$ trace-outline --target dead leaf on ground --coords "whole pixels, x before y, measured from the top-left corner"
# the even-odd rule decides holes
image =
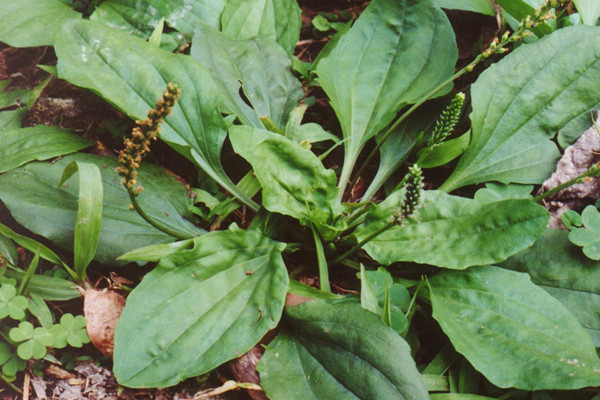
[[[125,305],[125,296],[119,292],[114,290],[106,289],[99,290],[95,289],[87,289],[84,293],[84,314],[87,321],[86,329],[93,345],[106,356],[112,356],[114,348],[114,334],[117,322],[122,312]]]

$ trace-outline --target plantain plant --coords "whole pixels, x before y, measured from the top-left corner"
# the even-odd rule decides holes
[[[99,95],[139,125],[125,140],[120,167],[115,159],[78,153],[54,163],[32,162],[0,175],[0,198],[18,223],[66,248],[78,232],[56,220],[74,221],[83,195],[70,187],[56,187],[65,165],[77,165],[95,165],[104,186],[102,222],[96,246],[75,262],[75,273],[81,279],[90,260],[116,267],[130,261],[158,263],[131,292],[115,333],[114,373],[120,384],[130,387],[165,387],[211,371],[252,349],[272,330],[276,332],[257,367],[265,394],[273,399],[468,399],[475,394],[505,398],[524,396],[523,391],[569,390],[586,397],[583,388],[600,386],[599,263],[586,258],[564,232],[547,229],[549,214],[530,193],[552,173],[561,150],[590,125],[589,113],[600,104],[600,27],[578,25],[558,29],[553,18],[565,19],[563,1],[547,0],[536,9],[519,2],[499,2],[515,22],[470,63],[456,71],[458,53],[452,25],[434,0],[373,0],[348,29],[341,29],[302,75],[325,93],[340,125],[338,136],[315,123],[304,123],[303,84],[293,75],[291,54],[301,32],[300,9],[294,0],[187,2],[104,0],[86,21],[59,1],[26,1],[37,9],[63,10],[61,28],[48,30],[43,43],[7,27],[0,29],[0,39],[12,45],[54,45],[58,77]],[[159,167],[141,163],[154,137],[168,144],[200,172],[199,188],[184,188]],[[454,93],[453,81],[481,66],[487,67],[465,93]],[[360,295],[332,289],[349,278]],[[297,281],[301,275],[318,275],[318,289]],[[311,300],[295,306],[284,306],[290,294]],[[244,161],[222,155],[225,143]],[[448,177],[438,186],[431,177],[440,170]],[[360,189],[366,171],[374,171],[367,185]],[[14,5],[11,11],[20,16],[26,6]],[[180,53],[186,42],[191,39],[189,54]],[[470,11],[490,12],[483,3]],[[234,183],[232,171],[243,178]]]

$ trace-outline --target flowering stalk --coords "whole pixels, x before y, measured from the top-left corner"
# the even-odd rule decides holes
[[[450,134],[453,130],[459,119],[465,99],[465,94],[461,92],[456,94],[450,103],[442,113],[436,122],[434,130],[431,136],[427,142],[427,146],[421,153],[416,164],[421,164],[431,152],[443,142]]]
[[[374,148],[362,164],[350,186],[353,186],[366,167],[378,153],[380,148],[392,132],[417,109],[423,104],[464,74],[472,71],[479,64],[494,54],[501,54],[507,52],[509,44],[517,42],[530,35],[530,29],[539,26],[549,19],[555,18],[551,11],[557,7],[565,4],[569,0],[546,0],[535,12],[533,16],[529,15],[521,21],[512,34],[508,30],[503,34],[500,39],[496,38],[484,52],[480,54],[469,64],[458,71],[452,76],[437,86],[424,96],[396,120],[385,132]]]
[[[394,226],[402,226],[404,220],[413,217],[416,210],[422,206],[423,182],[422,169],[415,163],[409,170],[405,178],[403,179],[405,191],[404,199],[401,205],[396,211],[381,228],[371,234],[355,245],[349,250],[332,261],[333,264],[338,263],[346,259],[376,237]]]
[[[152,226],[172,236],[182,239],[188,238],[163,226],[146,214],[137,201],[136,197],[143,189],[142,185],[136,188],[138,171],[142,159],[150,150],[151,141],[156,140],[160,130],[160,126],[171,112],[182,92],[175,83],[169,83],[163,93],[162,98],[158,100],[155,107],[149,111],[147,119],[136,121],[137,126],[132,130],[131,137],[124,138],[124,149],[119,152],[119,161],[121,166],[117,168],[117,172],[123,177],[123,185],[126,187],[134,209]]]

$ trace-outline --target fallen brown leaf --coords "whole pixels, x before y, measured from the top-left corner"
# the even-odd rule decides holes
[[[87,322],[86,329],[91,341],[96,348],[106,356],[112,356],[114,348],[114,333],[116,325],[125,305],[125,296],[119,292],[114,290],[106,289],[99,290],[95,289],[87,289],[84,293],[84,312]]]

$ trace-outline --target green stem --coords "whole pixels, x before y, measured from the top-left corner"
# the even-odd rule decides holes
[[[131,201],[133,206],[136,211],[144,220],[157,229],[169,235],[182,240],[192,238],[191,236],[183,235],[179,233],[175,232],[168,228],[163,226],[154,220],[149,216],[145,212],[141,207],[137,201],[136,195],[130,187],[127,190]]]
[[[554,194],[575,184],[580,183],[584,178],[592,176],[597,176],[600,171],[594,168],[590,168],[588,171],[582,174],[577,177],[570,180],[534,198],[534,202],[539,202],[544,199]]]
[[[5,383],[13,390],[17,393],[22,394],[23,392],[16,386],[9,381],[8,380],[3,374],[0,374],[0,376]]]
[[[390,228],[396,224],[394,222],[390,222],[381,228],[365,238],[340,256],[334,259],[331,263],[334,264],[339,263],[347,258],[363,247],[367,243],[373,239],[377,236],[386,231]]]
[[[315,227],[311,225],[311,229],[313,234],[317,256],[318,266],[319,270],[320,288],[321,290],[326,292],[331,293],[329,278],[328,266],[327,261],[325,256],[322,242],[320,237]]]

